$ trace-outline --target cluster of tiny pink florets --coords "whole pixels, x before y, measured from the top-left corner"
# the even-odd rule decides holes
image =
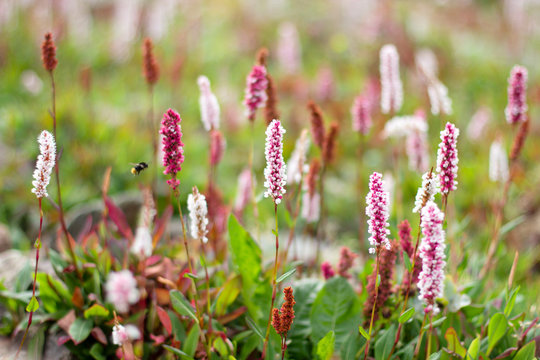
[[[169,109],[164,115],[161,124],[160,134],[163,135],[162,143],[163,157],[163,165],[165,169],[163,173],[166,175],[170,174],[172,178],[166,181],[172,189],[175,190],[181,182],[176,177],[178,172],[181,170],[181,165],[184,161],[183,148],[184,145],[181,140],[182,134],[180,125],[181,119],[178,113],[171,109]]]
[[[458,160],[457,139],[459,135],[459,129],[457,128],[453,124],[448,122],[445,127],[440,136],[441,140],[438,151],[437,166],[437,171],[439,175],[439,180],[440,190],[442,194],[448,194],[449,192],[457,189],[457,180],[456,182],[458,167]]]
[[[517,65],[512,68],[510,76],[508,80],[508,104],[505,110],[506,119],[509,124],[513,124],[525,121],[527,108],[526,97],[527,83],[528,73],[526,68]]]
[[[39,198],[48,197],[47,188],[50,181],[51,172],[55,165],[56,159],[56,147],[55,140],[52,134],[45,130],[38,136],[38,141],[40,149],[40,154],[37,159],[36,168],[33,175],[34,179],[32,183],[34,187],[31,191]]]
[[[267,74],[265,66],[261,65],[255,65],[250,73],[247,77],[246,82],[244,105],[246,106],[246,113],[249,120],[254,121],[257,109],[265,105],[267,98],[266,89],[268,85]]]
[[[266,166],[264,171],[265,179],[264,185],[267,189],[264,194],[265,197],[272,197],[275,204],[279,204],[286,191],[285,188],[287,177],[286,166],[283,159],[283,135],[286,131],[281,125],[279,120],[274,119],[267,128],[266,133],[266,144],[265,148]]]
[[[432,311],[436,315],[439,311],[434,299],[442,296],[444,287],[444,268],[446,264],[444,251],[445,249],[445,236],[443,228],[444,215],[433,201],[429,201],[421,211],[422,241],[419,250],[419,255],[422,261],[422,270],[419,276],[418,287],[420,292],[419,297],[426,305],[425,310],[426,314]]]
[[[388,192],[384,190],[382,175],[376,172],[370,176],[369,188],[370,190],[366,198],[367,207],[366,208],[366,213],[369,217],[368,224],[368,231],[371,235],[369,241],[371,246],[369,250],[370,253],[374,253],[382,246],[386,247],[386,249],[390,250],[391,246],[387,235],[391,232],[388,230],[389,208],[389,196]]]
[[[358,132],[363,135],[366,135],[369,131],[372,125],[372,120],[370,112],[371,106],[369,99],[366,96],[360,95],[355,98],[355,100],[351,109],[352,121],[352,127],[354,131]]]
[[[388,113],[391,111],[396,112],[400,110],[403,102],[403,86],[400,78],[399,69],[399,55],[395,46],[391,44],[387,44],[380,49],[380,65],[381,87],[381,108],[383,113]]]

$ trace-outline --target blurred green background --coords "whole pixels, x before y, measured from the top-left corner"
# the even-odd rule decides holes
[[[404,106],[399,114],[411,114],[420,107],[426,111],[430,130],[431,164],[435,165],[439,131],[446,120],[454,122],[460,129],[458,190],[450,195],[449,234],[460,246],[453,268],[459,268],[464,284],[475,277],[487,251],[493,224],[493,206],[502,193],[501,185],[488,181],[489,145],[500,134],[509,150],[514,133],[503,117],[507,99],[507,79],[512,65],[520,63],[529,69],[528,101],[531,129],[504,214],[507,225],[496,274],[502,290],[516,251],[521,252],[516,281],[527,285],[529,303],[537,307],[540,265],[539,156],[537,120],[539,111],[540,2],[529,0],[382,1],[374,0],[299,1],[181,0],[83,0],[0,1],[0,223],[7,228],[14,248],[27,249],[31,246],[39,220],[36,200],[30,190],[38,149],[36,138],[43,129],[51,130],[49,77],[41,64],[40,45],[45,32],[52,31],[57,47],[58,66],[54,73],[57,81],[58,147],[63,149],[60,168],[64,204],[69,218],[90,204],[99,203],[101,183],[107,167],[112,166],[110,194],[139,196],[139,184],[149,184],[152,170],[161,172],[161,162],[152,159],[151,138],[147,121],[150,104],[147,87],[142,74],[141,39],[151,37],[162,74],[155,88],[154,122],[170,107],[181,113],[185,147],[185,162],[180,176],[184,193],[194,185],[205,188],[208,168],[208,137],[199,119],[197,76],[204,74],[209,78],[221,106],[221,128],[227,141],[225,157],[218,169],[217,183],[229,204],[235,200],[238,173],[246,167],[251,135],[242,104],[245,79],[261,46],[269,48],[268,71],[276,79],[281,117],[286,129],[285,158],[289,157],[301,128],[310,127],[306,102],[313,98],[324,110],[327,125],[334,119],[341,124],[337,162],[329,169],[326,189],[329,209],[330,242],[348,245],[361,252],[367,246],[357,240],[358,223],[356,185],[358,139],[351,130],[349,110],[355,96],[365,89],[370,79],[378,80],[378,53],[381,46],[390,42],[398,47],[404,91]],[[443,118],[430,115],[428,97],[415,65],[415,53],[426,47],[436,56],[441,81],[448,87],[454,114]],[[363,160],[362,175],[365,185],[371,171],[395,173],[391,144],[372,133]],[[410,212],[421,175],[407,169],[404,157],[400,175],[403,206],[394,205],[391,234],[396,237],[399,210],[416,226],[418,217]],[[299,68],[293,70],[279,54],[280,38],[290,24],[298,33],[300,49]],[[255,125],[255,158],[259,192],[263,181],[265,125],[261,115]],[[491,118],[482,136],[476,140],[468,139],[466,129],[473,115],[481,106],[490,110]],[[130,173],[131,163],[146,161],[151,167],[137,178]],[[51,204],[45,204],[47,228],[55,227],[56,215]],[[164,175],[160,175],[161,206],[167,201],[168,191]],[[272,205],[263,200],[260,206],[270,228]],[[373,117],[379,125],[388,118],[376,108]],[[56,199],[54,185],[48,191]]]

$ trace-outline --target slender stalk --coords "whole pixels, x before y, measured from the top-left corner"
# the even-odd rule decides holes
[[[277,204],[274,204],[275,214],[275,235],[276,239],[275,246],[276,246],[275,251],[275,259],[273,276],[272,283],[272,287],[273,285],[271,304],[264,342],[262,356],[261,354],[261,359],[265,359],[266,353],[270,332],[270,326],[272,319],[272,309],[273,309],[276,296],[277,289],[277,285],[276,278],[277,280],[278,257],[279,246],[278,225]]]
[[[208,321],[208,331],[207,335],[208,339],[207,344],[207,353],[210,357],[211,349],[210,335],[212,332],[212,314],[211,309],[210,286],[210,280],[207,266],[206,262],[205,251],[205,247],[204,242],[200,238],[203,261],[203,266],[205,271],[206,289],[206,293],[207,311],[209,320]]]
[[[320,215],[320,219],[318,223],[316,240],[317,240],[316,248],[316,252],[315,267],[319,262],[321,245],[322,241],[325,236],[325,209],[324,182],[326,170],[326,163],[323,156],[321,163],[321,167],[319,183],[320,203],[319,202]]]
[[[285,359],[286,343],[286,337],[282,336],[281,337],[282,342],[281,349],[281,359],[283,360]]]
[[[152,141],[152,153],[153,157],[152,161],[156,162],[158,158],[158,144],[156,136],[157,136],[157,131],[155,122],[154,117],[154,88],[153,84],[148,86],[149,98],[149,102],[150,104],[148,116],[148,121],[150,124],[151,135]],[[156,194],[157,188],[157,172],[159,171],[157,166],[155,166],[155,170],[152,173],[152,180],[151,184],[153,193]]]
[[[420,348],[424,332],[424,328],[428,314],[426,312],[422,323],[418,340],[417,345],[416,345],[413,357],[413,360],[417,358]]]
[[[432,310],[430,317],[430,327],[428,335],[428,341],[426,351],[426,359],[430,359],[429,358],[431,351],[431,345],[433,334],[433,312]]]
[[[364,233],[365,225],[364,227],[365,202],[362,191],[363,189],[363,181],[362,172],[363,166],[364,140],[364,135],[360,133],[359,136],[357,162],[357,202],[359,206],[359,216],[358,239],[361,247],[365,248],[364,237]]]
[[[372,331],[374,319],[375,310],[378,298],[378,287],[379,283],[378,279],[379,273],[379,263],[380,251],[379,247],[377,247],[376,254],[376,262],[375,285],[375,297],[374,302],[372,308],[370,324],[368,334],[369,338],[368,338],[365,350],[364,356],[364,360],[366,360],[368,356],[369,350]]]
[[[36,253],[36,262],[35,266],[34,275],[32,295],[31,302],[35,300],[38,301],[35,297],[36,286],[37,278],[37,274],[39,258],[39,254],[41,246],[41,237],[43,221],[42,202],[42,198],[38,198],[40,218],[40,223],[39,227],[38,238],[35,243]],[[34,311],[31,311],[29,317],[26,329],[24,334],[20,345],[16,354],[15,358],[16,360],[22,348],[31,325]]]
[[[59,219],[60,221],[62,230],[65,234],[69,252],[75,267],[76,272],[80,278],[81,275],[78,266],[76,257],[73,248],[72,239],[69,233],[65,222],[63,206],[61,195],[60,181],[59,176],[59,162],[60,158],[58,155],[55,164],[55,170],[57,190],[58,200]],[[51,93],[52,109],[50,113],[53,120],[53,135],[58,144],[56,128],[56,87],[54,78],[53,71],[49,71],[52,92]]]
[[[188,268],[191,274],[194,274],[190,256],[188,243],[187,241],[186,228],[182,212],[180,201],[179,191],[176,191],[173,195],[176,197],[182,229],[184,246],[186,251],[187,260],[188,264]],[[198,303],[199,298],[197,286],[195,280],[191,279],[192,286],[194,299],[196,310],[197,315],[199,319],[200,327],[203,328],[204,326],[204,321],[203,316]],[[206,339],[203,332],[201,330],[201,340],[206,344]]]
[[[250,120],[251,136],[250,142],[251,142],[248,160],[248,164],[251,176],[251,198],[253,209],[253,214],[255,219],[256,227],[256,241],[259,242],[260,237],[260,233],[259,214],[256,199],[256,195],[255,182],[256,178],[254,172],[253,166],[254,150],[254,136],[255,138],[254,121]]]

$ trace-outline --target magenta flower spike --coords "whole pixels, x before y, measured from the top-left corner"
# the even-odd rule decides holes
[[[505,110],[506,121],[510,124],[515,124],[526,120],[526,113],[527,109],[526,96],[528,73],[527,68],[517,65],[512,68],[508,83],[508,104]]]
[[[369,239],[370,245],[369,253],[373,254],[383,246],[388,250],[391,250],[391,245],[388,239],[388,234],[391,232],[388,230],[389,208],[389,193],[384,188],[384,182],[380,173],[374,172],[370,177],[369,188],[369,192],[366,198],[367,207],[366,208],[366,215],[369,217],[368,222],[368,231],[371,235]]]
[[[443,293],[444,285],[444,269],[446,264],[445,259],[445,235],[443,228],[444,215],[433,201],[429,201],[423,209],[421,214],[422,220],[421,222],[423,238],[419,250],[419,256],[422,260],[422,270],[419,276],[418,287],[420,291],[419,297],[425,304],[425,313],[433,312],[435,316],[439,311],[435,302],[436,298],[441,297]]]
[[[176,178],[181,169],[181,165],[184,161],[184,145],[181,140],[182,135],[180,123],[181,119],[178,113],[171,109],[169,109],[164,115],[161,124],[160,134],[163,135],[162,143],[163,157],[163,165],[165,169],[163,173],[166,175],[171,175],[171,179],[167,180],[167,184],[175,191],[181,182]]]
[[[246,115],[250,121],[254,121],[255,119],[257,109],[266,105],[267,97],[266,91],[268,84],[266,67],[262,65],[255,65],[250,73],[247,77],[246,82],[244,105],[246,106]]]
[[[399,55],[396,48],[393,44],[387,44],[380,49],[380,66],[381,88],[381,108],[383,113],[396,112],[400,110],[403,102],[403,86],[400,78],[399,67]]]
[[[437,171],[439,175],[439,182],[441,194],[445,195],[452,191],[457,189],[457,180],[456,182],[458,167],[458,159],[457,140],[460,131],[453,124],[448,122],[440,135],[441,141],[439,145],[437,163]]]
[[[280,203],[282,198],[286,191],[285,187],[287,179],[287,175],[286,166],[283,159],[283,135],[286,131],[281,125],[280,120],[274,119],[267,128],[266,133],[266,144],[265,148],[266,166],[264,171],[265,179],[264,185],[267,189],[264,194],[265,197],[271,197],[276,205]]]
[[[331,265],[328,261],[326,261],[321,264],[321,272],[325,280],[327,280],[335,276],[335,272]]]
[[[370,111],[371,109],[371,105],[367,97],[360,95],[355,98],[355,100],[351,109],[352,121],[352,127],[354,131],[358,132],[363,135],[367,135],[372,125],[372,120]]]
[[[50,181],[51,172],[55,165],[56,159],[56,147],[55,140],[52,134],[45,130],[38,136],[38,141],[40,150],[40,154],[37,159],[36,168],[33,175],[34,179],[32,183],[34,187],[31,191],[39,198],[48,197],[47,188]]]

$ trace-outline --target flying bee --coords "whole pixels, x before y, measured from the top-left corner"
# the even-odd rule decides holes
[[[148,168],[148,164],[145,162],[140,162],[136,164],[132,163],[133,167],[132,166],[131,173],[134,175],[139,175],[141,171],[142,171],[147,168]]]

